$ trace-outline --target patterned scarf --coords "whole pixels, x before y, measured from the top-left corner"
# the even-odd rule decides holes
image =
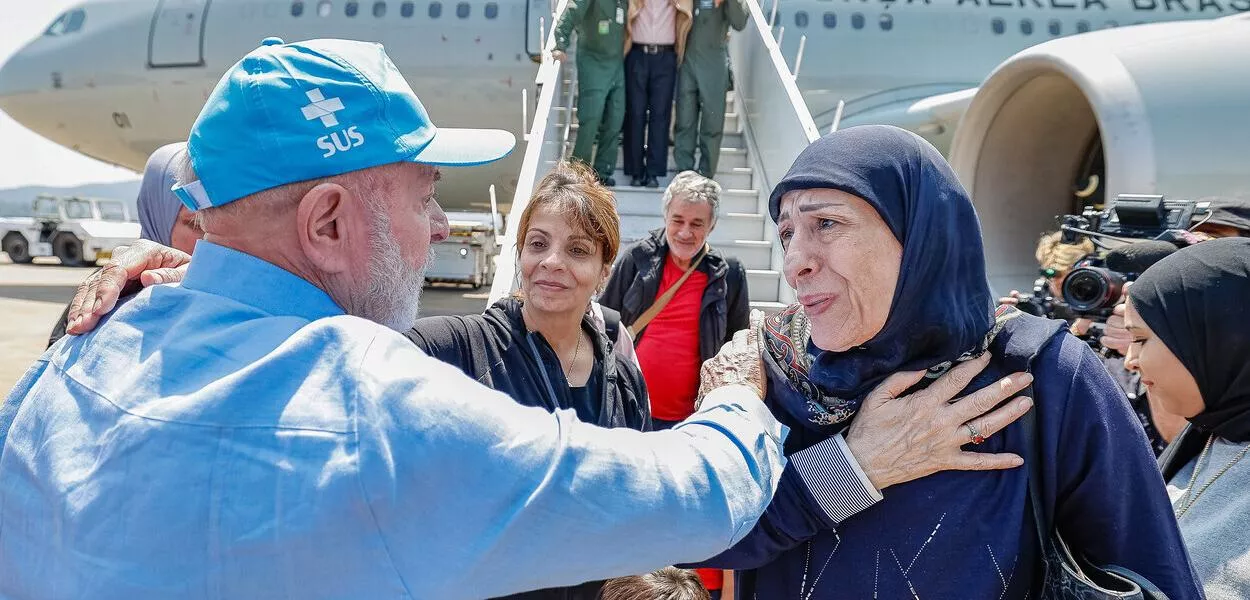
[[[793,417],[804,420],[830,436],[846,428],[861,406],[864,397],[844,398],[826,394],[813,382],[809,375],[814,357],[808,351],[811,334],[811,325],[800,304],[795,304],[778,313],[770,316],[763,321],[761,335],[766,362],[774,369],[784,373],[787,382],[803,405],[803,411],[794,406],[788,407]],[[1004,305],[997,308],[993,327],[977,347],[967,351],[952,361],[946,361],[928,368],[924,379],[913,389],[922,389],[951,369],[955,364],[976,358],[985,352],[1007,321],[1023,313],[1014,307]]]

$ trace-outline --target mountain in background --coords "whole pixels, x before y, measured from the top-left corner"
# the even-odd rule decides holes
[[[0,190],[0,217],[29,216],[33,200],[40,194],[59,196],[76,196],[102,198],[119,200],[130,207],[130,214],[137,217],[136,199],[140,183],[139,179],[127,182],[88,184],[69,187],[37,186],[29,186]]]

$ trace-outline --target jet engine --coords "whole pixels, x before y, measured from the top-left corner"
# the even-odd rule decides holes
[[[1121,194],[1161,194],[1170,199],[1195,199],[1218,195],[1250,197],[1250,14],[1205,21],[1175,22],[1112,29],[1050,41],[1028,49],[1005,61],[985,80],[963,116],[952,143],[949,160],[972,197],[981,220],[991,284],[998,293],[1011,289],[1028,290],[1039,270],[1033,254],[1040,234],[1058,229],[1057,215],[1080,213],[1084,206],[1099,206]]]

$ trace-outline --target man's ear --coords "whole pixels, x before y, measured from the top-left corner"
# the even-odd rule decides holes
[[[362,224],[358,214],[353,208],[359,203],[353,201],[352,193],[340,184],[328,182],[319,184],[307,192],[299,202],[296,214],[296,227],[300,246],[308,260],[321,271],[327,273],[338,273],[350,270],[352,254],[347,251],[352,235],[358,235]]]

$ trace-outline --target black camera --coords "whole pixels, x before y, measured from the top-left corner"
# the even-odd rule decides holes
[[[1185,200],[1169,200],[1160,195],[1120,194],[1104,209],[1088,208],[1080,215],[1066,215],[1061,218],[1062,242],[1071,244],[1078,242],[1081,237],[1120,239],[1123,243],[1139,240],[1160,240],[1178,244],[1181,240],[1175,235],[1175,231],[1189,229],[1197,218],[1210,218],[1210,203]]]
[[[1089,208],[1080,215],[1066,215],[1062,217],[1062,242],[1077,243],[1084,237],[1092,239],[1102,250],[1099,254],[1079,261],[1065,278],[1062,288],[1062,300],[1077,316],[1105,318],[1119,301],[1125,286],[1148,267],[1177,249],[1183,242],[1178,232],[1189,228],[1196,219],[1210,215],[1210,203],[1181,200],[1168,200],[1160,195],[1121,194],[1117,196],[1107,208],[1100,210]],[[1109,250],[1104,239],[1120,242],[1120,246]]]
[[[1120,194],[1104,209],[1087,208],[1081,215],[1065,215],[1061,217],[1061,242],[1071,244],[1079,243],[1084,238],[1091,239],[1099,249],[1097,253],[1080,260],[1064,278],[1060,300],[1050,299],[1046,302],[1047,316],[1070,320],[1077,317],[1090,318],[1096,322],[1085,338],[1097,350],[1101,350],[1097,341],[1101,334],[1100,323],[1105,321],[1120,301],[1126,285],[1148,268],[1186,243],[1183,231],[1210,215],[1210,203],[1184,200],[1169,200],[1160,195]]]
[[[1136,278],[1136,273],[1124,273],[1109,269],[1103,266],[1093,266],[1094,260],[1088,260],[1081,263],[1068,274],[1063,283],[1062,290],[1063,302],[1075,313],[1082,316],[1105,317],[1119,303],[1125,284]]]
[[[1019,297],[1016,307],[1020,310],[1031,315],[1057,319],[1070,320],[1076,317],[1062,300],[1054,297],[1049,284],[1049,280],[1057,275],[1054,269],[1043,269],[1041,277],[1035,280],[1031,295]]]

